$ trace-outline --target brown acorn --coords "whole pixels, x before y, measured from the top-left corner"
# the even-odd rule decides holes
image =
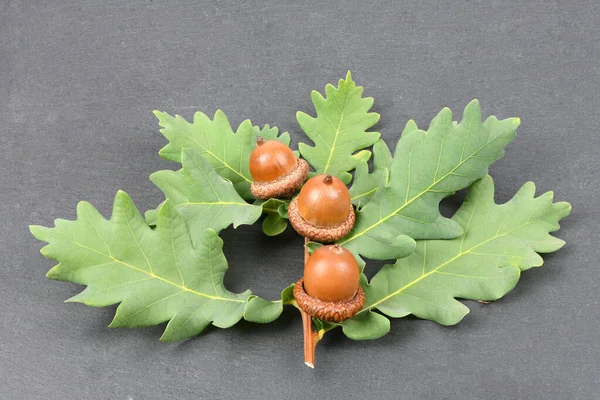
[[[304,277],[297,282],[294,288],[294,296],[299,308],[307,314],[325,321],[340,322],[354,316],[365,305],[365,295],[359,283],[360,277],[360,269],[352,253],[338,245],[327,245],[319,248],[312,253],[305,264]]]
[[[333,242],[347,235],[355,223],[355,215],[348,189],[341,180],[330,175],[316,175],[307,181],[302,188],[298,196],[291,201],[288,211],[290,223],[299,234],[312,240],[320,242]]]
[[[255,198],[265,200],[276,197],[289,197],[295,193],[302,185],[306,179],[309,169],[308,163],[304,160],[296,157],[292,150],[284,144],[275,140],[265,140],[261,137],[257,135],[257,147],[251,152],[249,166],[253,181],[251,185],[251,193]]]

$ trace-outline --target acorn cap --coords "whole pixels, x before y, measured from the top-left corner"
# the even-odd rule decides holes
[[[298,201],[296,196],[290,203],[288,210],[289,220],[295,230],[301,235],[310,239],[311,240],[323,243],[327,243],[336,241],[342,238],[348,234],[354,225],[356,218],[353,206],[351,204],[347,219],[338,225],[327,227],[321,227],[315,226],[306,221],[300,214],[298,207]]]
[[[363,308],[366,300],[364,292],[361,286],[359,285],[356,293],[351,300],[344,302],[335,302],[325,301],[312,297],[305,292],[303,284],[304,278],[302,278],[294,285],[294,297],[300,309],[309,315],[324,321],[335,322],[341,322],[354,316]]]
[[[290,197],[300,188],[306,179],[310,168],[307,162],[301,158],[297,158],[297,165],[290,173],[280,177],[275,180],[267,182],[261,182],[253,181],[251,184],[251,193],[255,198],[265,200],[272,198],[283,197]]]

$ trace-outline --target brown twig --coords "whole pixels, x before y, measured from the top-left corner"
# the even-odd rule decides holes
[[[304,358],[305,364],[311,368],[314,368],[315,356],[316,345],[318,341],[318,337],[317,332],[313,330],[312,325],[312,317],[300,309],[303,325],[304,349]],[[304,264],[306,264],[309,256],[307,244],[309,243],[309,239],[305,237],[304,254]]]

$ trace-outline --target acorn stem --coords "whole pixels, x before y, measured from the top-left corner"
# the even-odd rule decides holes
[[[318,337],[315,332],[312,328],[312,317],[311,317],[303,311],[301,311],[303,325],[304,343],[304,361],[307,366],[311,368],[314,368],[316,346]]]
[[[303,327],[304,349],[304,358],[305,364],[311,368],[314,368],[315,356],[316,345],[319,340],[317,332],[313,330],[312,323],[312,317],[300,309],[300,311],[302,318]],[[304,265],[308,261],[309,255],[307,244],[309,243],[309,239],[305,237],[304,254]]]
[[[265,142],[265,141],[261,136],[257,136],[256,139],[257,145],[259,146],[264,144]]]
[[[324,179],[323,180],[324,183],[331,183],[333,180],[331,175],[326,175]]]
[[[308,239],[310,238],[305,237],[304,252],[304,263],[305,265],[308,261],[309,255],[308,247],[307,246],[310,240]]]

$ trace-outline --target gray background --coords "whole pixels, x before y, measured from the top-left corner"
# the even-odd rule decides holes
[[[441,6],[438,1],[320,3],[241,2],[153,1],[78,1],[27,2],[4,0],[0,6],[0,214],[0,303],[0,399],[203,399],[256,398],[598,399],[600,388],[600,331],[598,223],[598,172],[600,88],[600,4],[596,1],[459,1]],[[107,329],[115,307],[96,309],[62,302],[82,289],[78,285],[48,281],[44,275],[54,263],[43,258],[26,225],[31,223],[51,225],[54,218],[73,218],[77,201],[87,199],[108,215],[116,190],[127,190],[142,211],[159,204],[162,195],[146,177],[153,171],[177,166],[160,159],[156,152],[166,143],[151,112],[154,108],[190,118],[196,109],[211,113],[222,107],[234,125],[249,117],[256,124],[272,123],[292,133],[294,146],[302,136],[294,116],[297,109],[312,113],[309,93],[343,77],[348,69],[376,102],[374,109],[382,115],[377,130],[392,144],[409,117],[424,125],[444,106],[450,106],[458,117],[469,99],[480,98],[485,115],[521,116],[522,124],[504,159],[493,166],[498,201],[506,201],[527,180],[535,180],[540,191],[555,190],[557,200],[569,200],[575,209],[558,234],[569,245],[547,258],[543,268],[525,272],[517,288],[502,300],[489,305],[467,302],[472,311],[457,327],[445,327],[412,318],[392,321],[392,332],[376,342],[352,342],[337,332],[328,335],[318,348],[316,371],[302,364],[301,320],[294,309],[286,310],[281,319],[270,325],[240,324],[229,330],[210,329],[200,337],[173,345],[158,342],[162,327],[132,330]],[[289,229],[281,238],[265,238],[257,225],[224,232],[225,250],[231,265],[226,283],[233,291],[251,287],[257,294],[275,299],[280,289],[298,278],[301,270],[302,240]]]

